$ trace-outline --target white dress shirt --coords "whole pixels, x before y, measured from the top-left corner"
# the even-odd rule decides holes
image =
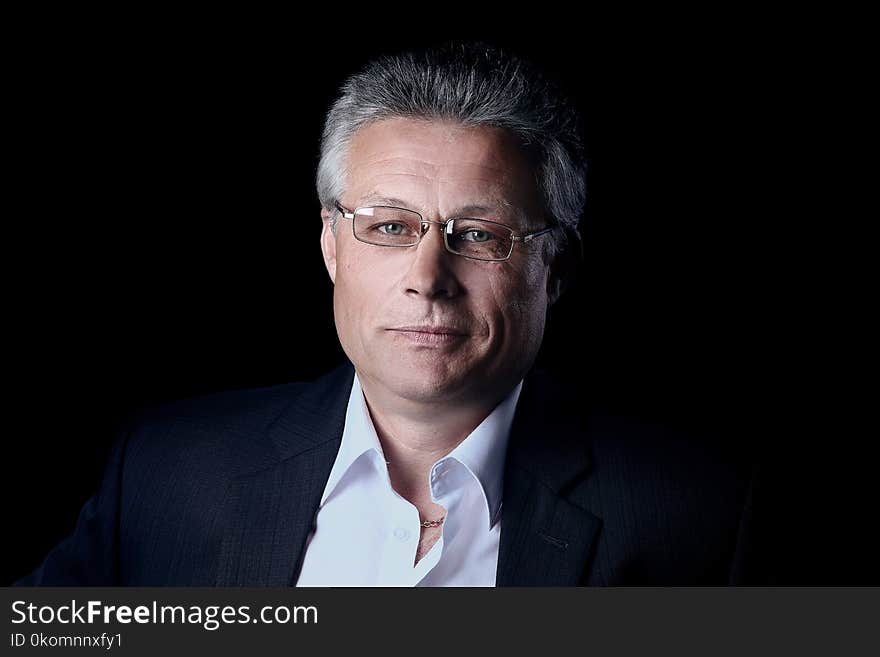
[[[420,534],[420,520],[417,508],[393,490],[384,456],[358,380],[355,376],[348,404],[341,445],[322,496],[314,531],[310,534],[297,586],[494,586],[498,557],[503,470],[509,434],[522,381],[471,434],[446,456],[433,463],[429,476],[432,500],[447,510],[441,536],[426,555],[414,565]]]

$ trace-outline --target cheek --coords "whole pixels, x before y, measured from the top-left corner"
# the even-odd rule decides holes
[[[546,286],[546,272],[543,266],[533,265],[515,273],[508,268],[501,268],[488,278],[493,307],[497,316],[495,330],[503,332],[501,339],[505,342],[510,342],[509,347],[518,348],[525,342],[539,341],[542,336],[547,305]]]
[[[336,323],[340,337],[344,340],[356,332],[356,320],[361,314],[364,306],[370,307],[365,298],[365,291],[369,290],[368,282],[364,277],[364,273],[357,264],[363,260],[358,258],[356,246],[345,244],[338,249],[336,279],[333,298]]]
[[[375,248],[356,242],[345,244],[339,251],[337,259],[337,273],[334,291],[334,307],[337,317],[345,320],[345,328],[349,333],[353,331],[355,325],[360,324],[368,317],[380,314],[391,297],[394,280],[393,263],[388,260],[377,261],[366,249]]]

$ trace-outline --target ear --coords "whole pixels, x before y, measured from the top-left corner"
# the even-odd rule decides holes
[[[555,269],[551,269],[547,282],[547,289],[548,307],[554,305],[562,295],[566,287],[566,282]]]
[[[336,272],[336,237],[331,227],[331,220],[332,214],[330,210],[322,209],[321,214],[323,225],[321,235],[321,247],[326,268],[333,283],[335,284]]]
[[[573,281],[576,277],[583,260],[583,248],[579,233],[575,231],[567,231],[567,238],[565,246],[562,252],[558,254],[549,271],[547,285],[548,306],[555,304]]]

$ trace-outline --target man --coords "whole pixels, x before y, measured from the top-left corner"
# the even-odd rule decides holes
[[[578,249],[577,225],[585,202],[584,168],[575,115],[555,89],[523,61],[482,45],[454,45],[428,52],[379,59],[347,81],[326,120],[317,183],[322,209],[321,249],[334,289],[334,322],[349,364],[315,382],[219,394],[167,405],[134,422],[115,445],[101,490],[84,508],[76,529],[23,584],[392,586],[592,585],[737,583],[749,581],[750,474],[686,440],[621,421],[591,418],[573,393],[532,369],[544,332],[547,310],[561,296]]]

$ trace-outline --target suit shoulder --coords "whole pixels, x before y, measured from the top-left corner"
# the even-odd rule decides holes
[[[529,440],[540,448],[547,448],[547,433],[567,436],[565,442],[553,443],[553,449],[567,449],[574,455],[578,447],[588,451],[592,471],[623,468],[633,472],[644,470],[679,470],[686,477],[691,473],[705,472],[724,477],[749,477],[754,464],[753,445],[742,440],[721,421],[705,422],[651,419],[633,414],[612,414],[590,398],[585,399],[578,388],[565,385],[562,380],[544,370],[537,370],[530,375],[521,402],[522,417],[530,423],[531,432],[541,438]]]
[[[140,471],[178,469],[185,466],[233,475],[259,468],[277,461],[280,456],[278,442],[279,424],[284,424],[284,435],[290,438],[289,424],[304,416],[303,408],[314,408],[314,400],[348,395],[344,388],[345,376],[337,371],[312,382],[297,382],[258,388],[217,392],[161,404],[133,412],[125,423],[123,431],[127,441],[126,460]]]
[[[126,425],[133,429],[149,428],[155,430],[171,429],[176,426],[222,427],[234,431],[238,428],[245,428],[252,432],[254,428],[269,424],[307,387],[308,383],[294,382],[264,387],[232,390],[209,393],[145,407],[132,412],[126,421]]]

